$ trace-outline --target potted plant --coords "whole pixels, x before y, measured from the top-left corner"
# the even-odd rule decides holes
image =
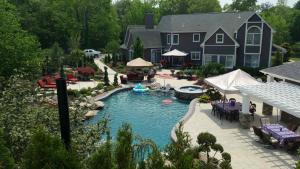
[[[170,72],[171,70],[171,75],[174,76],[175,70],[176,69],[171,69]]]

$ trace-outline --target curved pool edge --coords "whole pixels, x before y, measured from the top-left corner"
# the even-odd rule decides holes
[[[124,91],[132,89],[132,86],[124,86],[126,87],[117,88],[107,92],[105,92],[101,94],[94,97],[94,100],[97,101],[101,100],[102,101],[106,99],[112,95],[118,93],[122,91]]]
[[[181,122],[184,125],[190,118],[195,112],[195,109],[198,99],[196,98],[194,99],[190,102],[188,111],[187,112],[184,116],[184,117],[180,119],[172,129],[171,134],[171,139],[176,142],[177,140],[177,139],[175,131],[179,126]]]

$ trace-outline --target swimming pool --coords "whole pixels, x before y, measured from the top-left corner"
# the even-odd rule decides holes
[[[185,114],[188,110],[189,103],[177,100],[172,94],[168,94],[159,92],[137,93],[130,91],[122,91],[111,96],[104,101],[105,105],[104,109],[99,111],[98,115],[91,119],[90,119],[88,123],[95,123],[106,114],[110,118],[109,126],[111,130],[112,138],[114,140],[116,136],[118,128],[125,122],[131,124],[133,129],[134,133],[146,138],[152,139],[160,148],[164,148],[164,146],[170,142],[170,134],[172,129],[176,124]],[[167,104],[162,102],[167,99],[171,99],[173,103]]]

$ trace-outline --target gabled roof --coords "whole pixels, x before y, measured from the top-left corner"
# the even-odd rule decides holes
[[[145,26],[139,25],[129,25],[128,28],[128,39],[125,43],[126,48],[129,48],[128,44],[129,40],[129,38],[133,38],[133,42],[137,37],[139,37],[142,43],[144,48],[159,48],[161,47],[161,43],[160,32],[156,27],[153,29],[146,29]]]
[[[288,63],[281,65],[264,69],[263,69],[259,71],[265,74],[268,74],[277,78],[284,79],[300,83],[300,62],[291,62],[293,63]]]
[[[211,35],[220,27],[232,37],[237,29],[252,16],[256,13],[254,12],[225,12],[221,13],[203,13],[191,14],[175,15],[171,15],[163,16],[159,23],[157,27],[161,32],[207,32],[207,35]]]

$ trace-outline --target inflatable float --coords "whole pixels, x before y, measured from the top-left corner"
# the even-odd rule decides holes
[[[144,86],[139,83],[140,84],[135,85],[133,89],[134,93],[135,92],[141,93],[149,91],[149,88]]]
[[[171,104],[173,101],[170,99],[166,99],[162,101],[164,104]]]

